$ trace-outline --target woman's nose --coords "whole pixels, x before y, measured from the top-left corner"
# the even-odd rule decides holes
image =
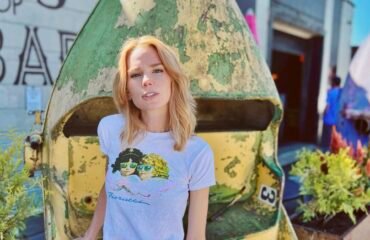
[[[152,80],[150,76],[146,74],[144,74],[142,82],[143,87],[144,86],[148,86],[152,85]]]

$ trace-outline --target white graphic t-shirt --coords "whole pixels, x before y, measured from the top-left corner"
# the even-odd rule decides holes
[[[109,160],[105,183],[107,198],[106,212],[103,231],[104,239],[115,240],[127,239],[132,240],[171,240],[184,239],[183,218],[188,198],[188,192],[201,189],[215,184],[213,153],[208,144],[200,138],[195,136],[188,140],[186,147],[180,152],[173,150],[174,141],[170,133],[158,133],[146,132],[142,138],[129,148],[123,148],[121,143],[120,136],[125,120],[121,114],[106,116],[100,122],[98,128],[98,136],[102,152],[108,156]]]

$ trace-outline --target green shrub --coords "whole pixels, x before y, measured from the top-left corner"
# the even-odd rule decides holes
[[[5,239],[16,239],[20,232],[26,227],[24,222],[26,218],[33,214],[35,207],[34,209],[33,195],[31,195],[27,192],[27,188],[34,186],[37,182],[31,178],[29,178],[28,170],[23,167],[23,138],[12,132],[4,134],[0,134],[0,140],[9,139],[12,143],[4,149],[0,149],[0,227],[0,240]]]
[[[355,224],[355,211],[360,210],[366,211],[366,205],[370,203],[370,191],[367,184],[369,179],[360,166],[351,156],[348,148],[342,148],[336,153],[323,153],[320,151],[304,151],[299,154],[299,160],[294,164],[290,173],[295,176],[299,176],[301,181],[300,194],[312,196],[312,200],[307,203],[301,203],[297,210],[303,212],[303,221],[309,221],[316,217],[323,217],[326,222],[338,213],[343,212],[347,214]]]

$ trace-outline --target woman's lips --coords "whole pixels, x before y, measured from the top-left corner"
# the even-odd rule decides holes
[[[153,98],[159,94],[155,92],[148,92],[146,93],[141,97],[145,100],[149,100]]]

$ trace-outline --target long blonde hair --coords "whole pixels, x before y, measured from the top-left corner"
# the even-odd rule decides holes
[[[141,37],[127,40],[122,47],[120,54],[118,65],[119,73],[119,77],[115,80],[113,88],[113,97],[118,111],[126,116],[126,123],[121,135],[121,140],[130,145],[140,134],[144,133],[146,127],[141,118],[141,112],[128,97],[127,82],[128,78],[127,73],[127,62],[131,52],[136,48],[149,46],[155,49],[164,67],[171,79],[171,95],[169,103],[169,129],[175,142],[174,149],[180,152],[185,146],[187,141],[194,133],[196,123],[195,112],[195,102],[190,91],[190,84],[188,79],[182,70],[178,59],[171,48],[153,36],[143,36]]]

